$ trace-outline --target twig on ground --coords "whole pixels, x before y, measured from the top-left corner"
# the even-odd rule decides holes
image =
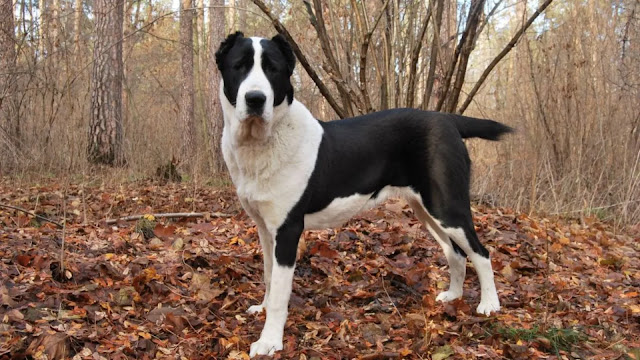
[[[66,207],[67,187],[68,183],[66,181],[63,196],[63,215],[64,223],[62,229],[62,234],[60,256],[60,260],[61,272],[63,279],[65,276],[65,248],[66,226]]]
[[[222,218],[231,217],[234,215],[217,212],[211,213],[201,213],[190,212],[186,213],[170,213],[150,214],[156,218],[200,218],[208,216],[213,217]],[[114,224],[120,221],[131,221],[138,220],[144,217],[145,214],[141,215],[133,215],[119,218],[115,219],[107,219],[105,223],[109,225]]]
[[[59,228],[63,228],[63,225],[60,223],[34,213],[28,210],[18,207],[10,205],[0,204],[0,207],[2,207],[19,211],[26,213],[35,217],[41,220],[51,223],[55,225]]]
[[[391,298],[388,292],[384,283],[384,276],[382,276],[381,279],[382,279],[382,283],[383,289],[389,301],[391,302],[402,322],[405,323],[404,319],[402,315],[397,307],[395,303]]]

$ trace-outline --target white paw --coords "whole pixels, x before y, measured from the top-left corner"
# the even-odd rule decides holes
[[[483,299],[482,299],[476,310],[478,314],[482,314],[488,316],[493,312],[498,312],[500,309],[500,304],[496,294],[495,298],[493,295],[489,300]]]
[[[258,304],[260,305],[254,305],[249,307],[246,312],[249,314],[254,314],[261,313],[264,311],[265,307],[263,304]]]
[[[250,357],[253,357],[257,355],[267,355],[271,356],[277,351],[282,350],[283,348],[282,340],[263,340],[262,338],[250,345]]]
[[[449,291],[442,292],[436,297],[436,301],[447,302],[454,300],[461,297],[462,296],[462,292],[457,292],[449,290]]]

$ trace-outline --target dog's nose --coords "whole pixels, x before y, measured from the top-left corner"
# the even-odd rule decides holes
[[[250,110],[259,111],[263,108],[266,101],[266,97],[264,93],[260,91],[250,91],[245,94],[245,99],[247,106]]]

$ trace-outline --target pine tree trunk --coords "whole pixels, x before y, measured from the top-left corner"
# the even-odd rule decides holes
[[[212,167],[215,174],[221,175],[226,172],[221,150],[221,141],[223,125],[223,119],[222,110],[218,95],[220,83],[220,79],[215,61],[215,54],[225,35],[225,15],[224,0],[210,0],[209,21],[209,56],[207,70],[208,109],[209,119],[209,137],[211,141],[210,147],[212,160]]]
[[[193,4],[193,0],[181,0],[180,19],[180,50],[181,56],[182,88],[180,100],[180,108],[179,123],[182,137],[180,154],[182,162],[188,166],[193,164],[192,159],[194,154],[195,144],[194,94],[194,68],[193,23],[195,10]]]
[[[123,73],[122,50],[123,24],[124,0],[95,0],[95,8],[96,38],[94,48],[94,59],[91,84],[91,113],[88,152],[88,161],[95,164],[104,164],[114,166],[124,165],[122,115],[122,85]]]

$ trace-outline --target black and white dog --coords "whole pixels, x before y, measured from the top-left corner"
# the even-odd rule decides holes
[[[264,256],[264,278],[266,289],[263,302],[248,309],[249,314],[266,310],[266,321],[259,340],[251,345],[250,355],[271,354],[283,348],[283,335],[292,285],[298,242],[303,230],[338,226],[363,209],[379,203],[391,196],[403,196],[443,249],[449,264],[450,278],[449,290],[439,294],[436,300],[447,301],[462,297],[467,255],[477,271],[481,289],[481,300],[476,312],[487,315],[500,309],[488,252],[478,240],[472,221],[469,198],[470,161],[462,138],[478,137],[494,141],[512,129],[500,123],[457,115],[406,109],[389,110],[332,122],[317,121],[304,105],[294,99],[290,78],[295,67],[295,57],[287,41],[279,35],[271,39],[247,38],[239,31],[222,42],[216,54],[216,62],[221,73],[220,98],[224,114],[222,152],[243,207],[256,223]]]

